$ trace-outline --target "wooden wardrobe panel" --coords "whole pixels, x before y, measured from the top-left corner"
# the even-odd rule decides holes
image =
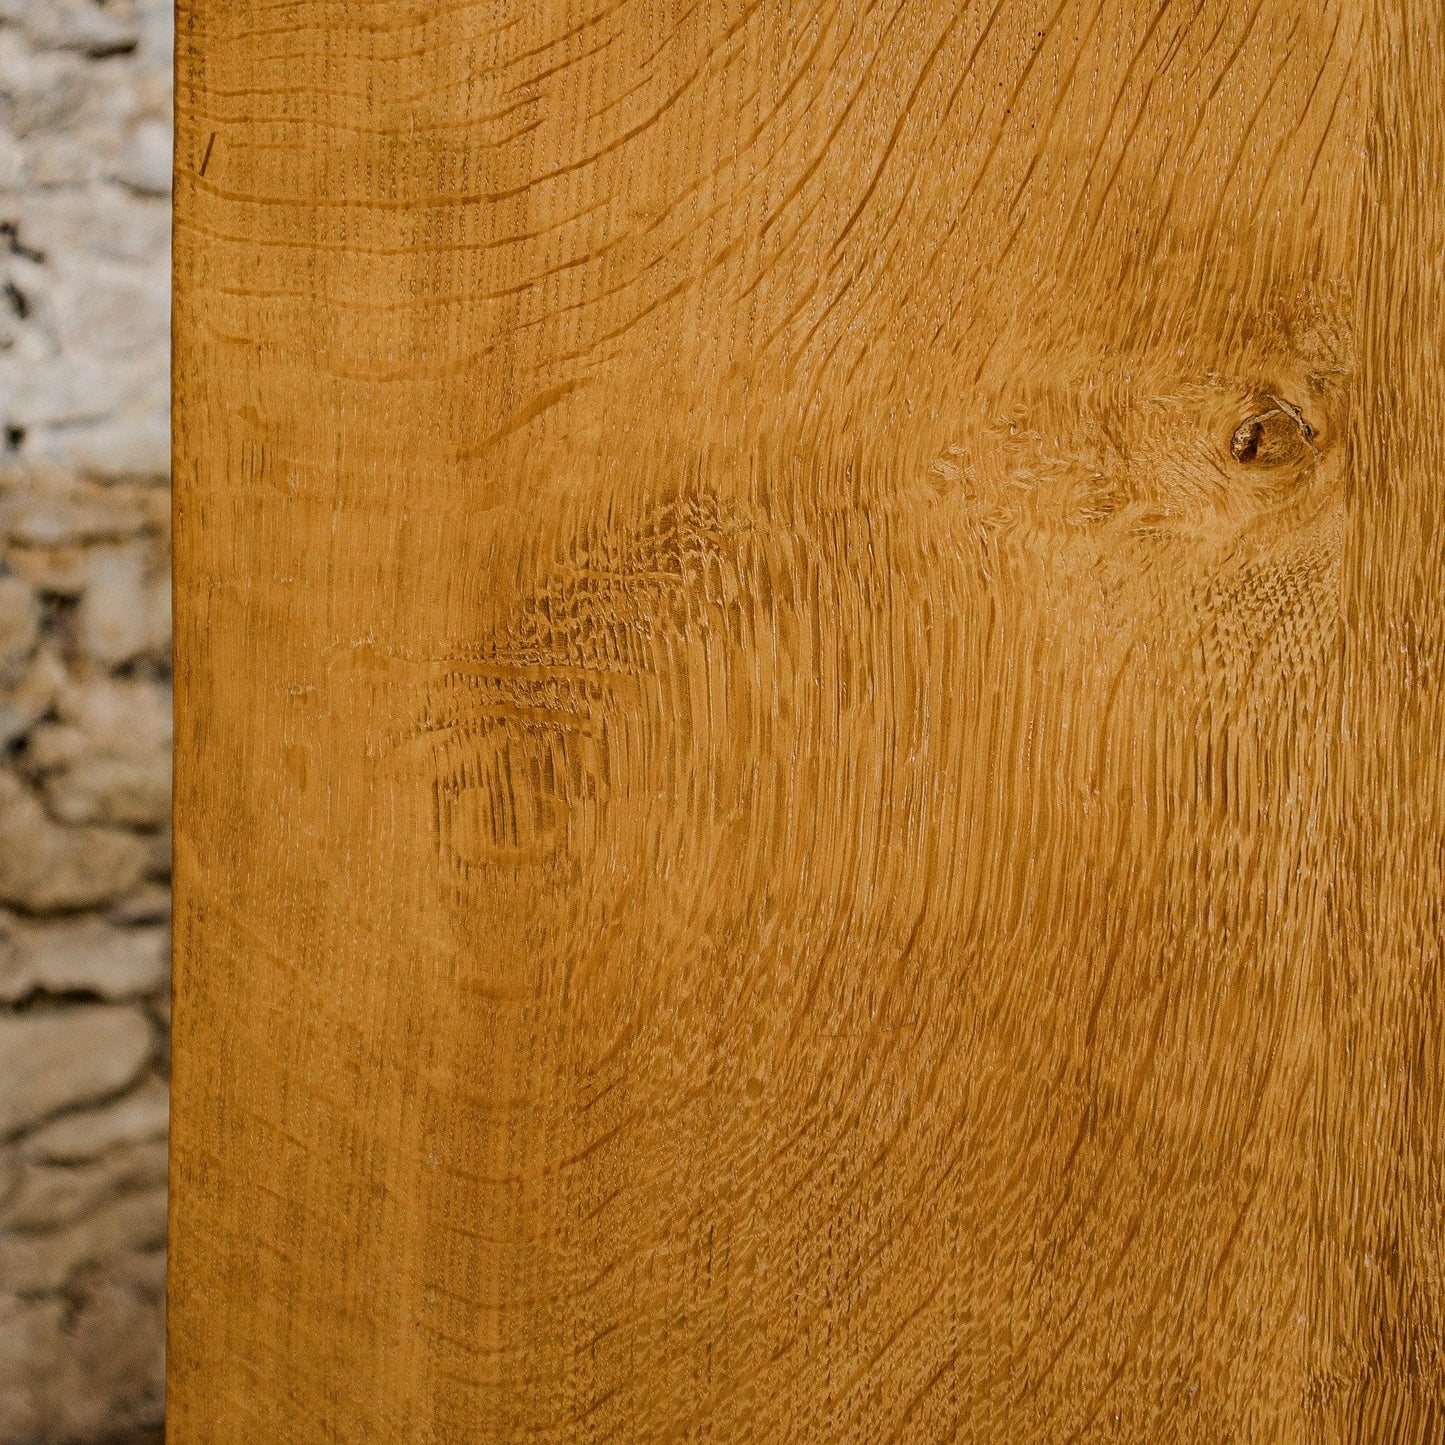
[[[170,1415],[172,1441],[1432,1441],[1441,1424],[1442,1024],[1438,968],[1445,843],[1441,597],[1443,24],[1429,6],[1298,0],[771,0],[182,0],[178,17],[176,234],[177,842]]]

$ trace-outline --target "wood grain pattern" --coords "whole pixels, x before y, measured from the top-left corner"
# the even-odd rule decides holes
[[[176,245],[177,877],[170,1412],[172,1441],[547,1441],[1426,1442],[1445,1438],[1445,1074],[1439,936],[1445,912],[1445,603],[1442,599],[1445,19],[1407,0],[300,0],[182,4],[179,9]]]

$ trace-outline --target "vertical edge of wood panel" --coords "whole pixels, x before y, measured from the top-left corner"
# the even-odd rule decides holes
[[[1438,7],[1391,2],[1374,8],[1371,31],[1371,112],[1358,223],[1360,380],[1352,424],[1351,508],[1346,550],[1344,676],[1333,844],[1337,878],[1328,956],[1328,1047],[1321,1084],[1323,1140],[1314,1309],[1327,1324],[1328,1349],[1311,1388],[1328,1440],[1425,1442],[1445,1433],[1445,977],[1442,973],[1445,891],[1445,477],[1445,132],[1445,23]]]

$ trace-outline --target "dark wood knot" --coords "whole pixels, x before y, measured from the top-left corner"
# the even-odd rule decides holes
[[[1231,456],[1240,464],[1267,468],[1300,463],[1319,452],[1315,444],[1315,432],[1296,407],[1281,398],[1270,396],[1271,407],[1249,417],[1235,430],[1230,443]]]

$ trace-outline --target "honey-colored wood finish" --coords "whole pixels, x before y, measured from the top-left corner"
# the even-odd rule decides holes
[[[182,0],[179,12],[176,242],[177,870],[170,1437],[173,1442],[1427,1442],[1445,1439],[1445,1094],[1440,935],[1445,912],[1445,355],[1445,19],[1424,0]]]

